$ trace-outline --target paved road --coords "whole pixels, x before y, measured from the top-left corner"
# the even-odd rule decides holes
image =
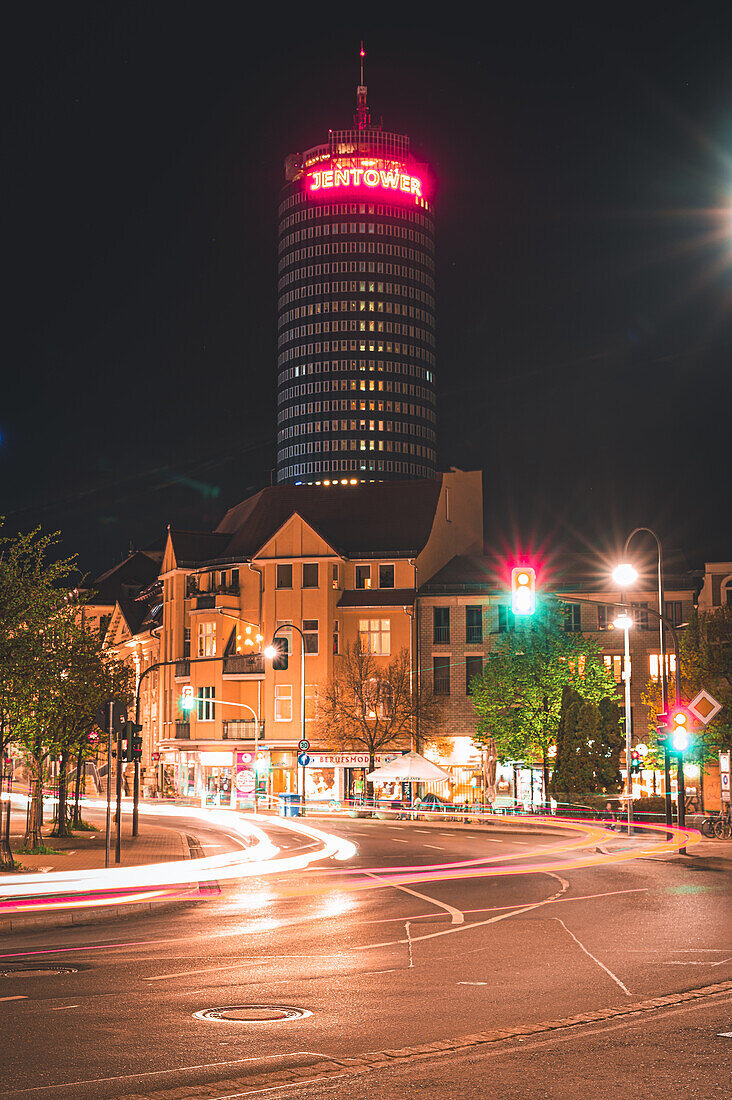
[[[382,881],[387,868],[527,856],[541,868],[559,837],[347,819],[314,823],[353,840],[360,851],[351,866],[370,870],[356,885],[342,867],[250,880],[200,906],[104,925],[6,937],[0,946],[6,968],[69,966],[75,973],[0,977],[1,1000],[3,1095],[32,1097],[281,1095],[291,1097],[485,1096],[556,1097],[714,1096],[728,1091],[732,1067],[732,1039],[716,1035],[732,1029],[732,888],[728,867],[712,861],[654,860],[528,874],[421,881],[397,888]],[[226,1022],[196,1018],[200,1010],[246,1004],[286,1005],[312,1014],[286,1022]],[[307,843],[272,821],[266,827],[273,840],[290,853]],[[204,834],[195,823],[206,855],[234,843],[215,828]]]

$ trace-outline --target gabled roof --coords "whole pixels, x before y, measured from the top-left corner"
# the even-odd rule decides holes
[[[131,598],[131,594],[136,593],[154,581],[158,575],[163,554],[159,550],[134,551],[123,561],[93,580],[89,586],[92,594],[90,601],[93,605],[103,605],[114,606],[120,597]]]
[[[177,565],[180,567],[193,566],[205,561],[214,560],[221,556],[225,556],[229,537],[225,535],[212,532],[179,531],[171,529],[169,533]]]
[[[263,490],[228,511],[217,528],[217,534],[227,534],[231,538],[221,556],[241,558],[254,556],[295,512],[344,557],[374,556],[414,556],[425,546],[429,537],[441,488],[441,477],[435,479],[340,486],[273,486]]]

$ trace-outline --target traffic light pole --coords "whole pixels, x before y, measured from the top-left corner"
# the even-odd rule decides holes
[[[272,637],[272,643],[281,631],[287,629],[293,629],[297,631],[301,639],[301,741],[306,739],[305,694],[305,639],[302,631],[295,623],[289,622],[280,624],[275,631]],[[302,782],[301,815],[305,817],[306,797],[305,768],[303,765],[302,772]]]
[[[108,746],[107,769],[107,796],[106,817],[105,840],[105,867],[108,868],[110,864],[111,830],[111,780],[112,758],[112,746],[114,701],[110,700],[109,704],[108,721]]]
[[[121,801],[122,779],[122,733],[120,729],[117,735],[116,743],[117,747],[116,768],[116,829],[115,852],[115,863],[119,864],[121,861]]]

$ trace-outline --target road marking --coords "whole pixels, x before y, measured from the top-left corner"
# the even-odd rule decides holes
[[[384,883],[384,885],[404,892],[443,909],[451,915],[451,925],[462,925],[464,921],[464,914],[457,908],[427,895],[420,893],[405,886],[385,882],[381,877],[370,872],[365,872],[368,876]]]
[[[442,847],[429,844],[424,844],[423,847],[441,851],[446,850]]]
[[[597,964],[623,991],[628,996],[633,996],[620,979],[606,966],[590,952],[568,928],[560,918],[555,917],[554,920],[558,921],[569,935],[577,944],[583,952]]]
[[[0,997],[0,1001],[13,1001],[23,999],[29,999],[24,995],[16,995],[14,996]]]
[[[410,843],[408,842],[410,841],[399,838],[392,838],[393,843],[394,842],[401,843]]]
[[[696,966],[716,967],[732,961],[732,957],[717,961],[693,960],[669,960],[664,962],[663,965]]]
[[[457,984],[467,985],[474,986],[485,986],[489,984],[487,982],[479,981],[458,981]]]
[[[82,1006],[79,1004],[74,1004],[72,1005],[57,1006],[51,1009],[56,1011],[63,1010],[71,1009]]]
[[[717,1037],[727,1037],[732,1038],[732,1032],[727,1032],[729,1033],[717,1033]]]

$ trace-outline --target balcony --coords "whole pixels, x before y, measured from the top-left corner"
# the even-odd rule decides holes
[[[183,659],[175,662],[175,673],[174,673],[176,681],[183,680],[188,680],[190,677],[190,659]]]
[[[175,724],[175,740],[190,740],[190,722],[177,720]]]
[[[264,658],[262,654],[237,654],[223,657],[223,679],[235,680],[263,679],[265,674],[264,663]]]
[[[233,720],[223,720],[223,724],[222,738],[225,739],[247,741],[254,741],[257,730],[257,724],[252,720],[235,719]],[[259,725],[257,740],[262,741],[265,736],[265,722],[260,722]]]

